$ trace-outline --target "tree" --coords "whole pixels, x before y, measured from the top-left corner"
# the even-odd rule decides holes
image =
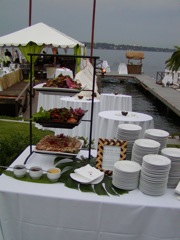
[[[167,66],[170,70],[174,71],[178,71],[178,70],[180,66],[180,47],[176,46],[175,47],[176,51],[172,54],[171,58],[170,58],[165,62],[166,64],[166,68]]]

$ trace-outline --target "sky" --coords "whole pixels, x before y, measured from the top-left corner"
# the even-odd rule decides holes
[[[127,44],[151,47],[174,48],[174,46],[180,46],[180,0],[96,0],[94,39],[95,43],[99,42],[117,44]],[[32,25],[37,23],[42,22],[64,33],[81,42],[91,42],[92,30],[92,26],[93,4],[95,0],[32,0]],[[29,0],[0,0],[0,36],[2,36],[20,30],[29,26]]]

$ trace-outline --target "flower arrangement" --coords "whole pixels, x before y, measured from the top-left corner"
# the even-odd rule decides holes
[[[5,66],[9,65],[7,64],[11,62],[10,58],[7,56],[0,56],[0,63],[3,63],[4,67]]]

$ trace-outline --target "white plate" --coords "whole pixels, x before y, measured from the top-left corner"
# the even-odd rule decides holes
[[[180,180],[177,186],[176,185],[175,192],[179,194],[180,194]]]
[[[100,183],[103,179],[104,178],[104,174],[98,178],[92,181],[91,181],[88,179],[76,173],[71,173],[70,176],[72,179],[83,184],[96,184]]]
[[[137,172],[141,170],[141,166],[138,163],[127,160],[122,160],[124,161],[118,161],[114,164],[114,168],[120,171],[128,173],[128,172],[130,173]]]
[[[44,154],[51,154],[55,155],[70,156],[78,156],[76,155],[80,152],[74,153],[63,152],[49,151],[41,150],[37,150],[36,147],[35,147],[33,151],[37,153]]]
[[[180,157],[180,149],[178,148],[165,148],[161,150],[161,153],[167,156],[171,157],[175,159],[177,158],[179,161]]]
[[[171,163],[170,159],[164,156],[156,154],[148,154],[150,155],[146,155],[143,157],[143,161],[148,164],[145,165],[151,164],[150,165],[158,167],[159,165],[159,167],[162,166],[162,167],[165,166],[172,164]]]
[[[46,94],[50,93],[48,94],[54,93],[52,94],[64,93],[65,96],[65,93],[69,93],[68,96],[72,93],[73,95],[82,91],[84,89],[79,89],[63,88],[47,87],[43,87],[44,83],[40,83],[42,84],[37,84],[37,85],[33,87],[36,91],[45,92],[46,92]]]
[[[138,139],[135,141],[135,145],[138,149],[138,147],[141,148],[156,148],[160,147],[160,143],[154,140],[150,139]]]
[[[118,127],[118,129],[124,130],[129,132],[130,131],[138,131],[142,130],[142,127],[138,125],[134,124],[119,124]]]
[[[145,132],[145,134],[159,138],[168,137],[169,135],[170,134],[166,131],[159,129],[147,129]]]
[[[79,140],[81,143],[81,145],[78,152],[76,153],[63,152],[53,151],[48,151],[35,149],[37,148],[35,147],[33,151],[37,153],[46,154],[60,155],[65,156],[73,156],[71,157],[77,156],[84,143],[84,141],[83,140]]]

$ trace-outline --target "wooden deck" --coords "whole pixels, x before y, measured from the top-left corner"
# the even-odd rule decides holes
[[[160,84],[158,84],[156,83],[156,79],[153,78],[144,74],[137,74],[139,75],[133,74],[123,75],[119,75],[118,72],[113,72],[105,74],[105,77],[112,77],[120,79],[125,79],[126,77],[127,81],[130,77],[135,79],[148,91],[158,99],[173,112],[179,117],[180,117],[180,88],[173,88],[173,86],[169,87],[164,87]]]
[[[0,115],[3,115],[15,117],[19,115],[22,112],[26,111],[26,110],[28,103],[28,95],[30,87],[30,83],[29,82],[21,81],[2,91],[0,91]]]

